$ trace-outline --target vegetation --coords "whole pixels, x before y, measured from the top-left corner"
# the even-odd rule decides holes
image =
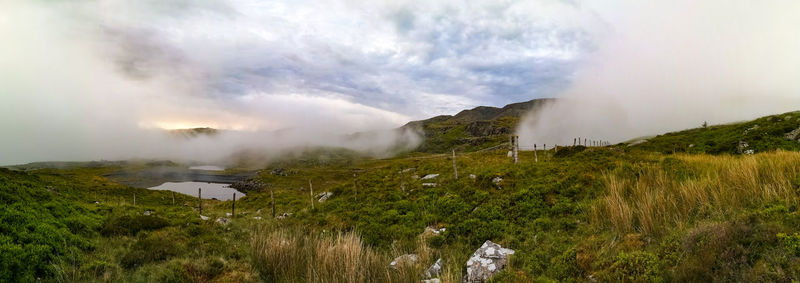
[[[444,115],[424,120],[411,122],[403,127],[420,130],[424,137],[422,144],[416,149],[420,152],[437,153],[447,152],[453,149],[460,151],[473,151],[495,147],[509,141],[509,136],[516,128],[522,116],[529,111],[542,107],[553,100],[551,99],[536,99],[525,102],[510,104],[500,108],[482,106],[460,112],[454,116]]]
[[[796,151],[800,149],[800,111],[786,113],[761,118],[751,121],[724,125],[708,126],[706,122],[702,127],[688,130],[660,135],[633,146],[639,149],[664,153],[680,153],[737,154],[748,153],[748,149],[755,153],[779,149]]]
[[[676,281],[800,281],[800,154],[784,135],[798,127],[784,115],[771,126],[766,117],[756,121],[767,134],[747,141],[755,154],[714,150],[708,141],[739,140],[728,136],[754,126],[749,123],[719,126],[660,136],[635,146],[570,147],[538,152],[539,162],[534,162],[533,152],[520,152],[520,164],[513,164],[502,149],[476,152],[457,152],[458,179],[453,176],[451,154],[408,153],[391,159],[368,159],[344,152],[311,151],[293,158],[277,161],[254,176],[266,187],[251,191],[236,203],[237,214],[227,226],[213,221],[231,210],[231,201],[204,200],[203,214],[211,220],[201,220],[196,209],[196,198],[176,194],[175,205],[169,192],[130,188],[101,177],[121,170],[151,166],[146,164],[70,164],[54,170],[38,167],[23,171],[0,170],[0,200],[5,206],[0,215],[0,281],[23,282],[42,281],[195,282],[420,282],[425,268],[441,257],[444,263],[443,282],[460,282],[469,256],[487,239],[515,250],[509,265],[492,279],[496,282],[567,281],[661,282]],[[410,253],[419,255],[420,263],[393,269],[388,264],[398,256]],[[695,144],[702,152],[665,150],[672,140]],[[312,192],[333,192],[333,196],[324,202],[314,200]],[[447,228],[440,234],[423,233],[426,227]],[[277,215],[292,214],[284,219],[272,218],[272,197]],[[440,174],[436,179],[420,180],[427,174]]]

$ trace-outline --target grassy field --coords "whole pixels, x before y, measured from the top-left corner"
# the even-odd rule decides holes
[[[467,258],[487,239],[516,251],[506,269],[494,277],[495,282],[656,281],[800,281],[800,152],[763,149],[751,155],[667,152],[642,146],[578,147],[538,152],[539,162],[533,162],[533,152],[521,152],[519,164],[513,164],[503,150],[483,152],[457,152],[458,179],[454,175],[450,154],[409,153],[390,159],[372,159],[342,154],[333,156],[316,153],[278,161],[259,171],[255,178],[267,185],[236,202],[236,215],[227,226],[213,221],[231,211],[231,201],[204,200],[203,214],[211,220],[200,220],[196,198],[177,194],[174,205],[170,192],[130,188],[101,177],[129,166],[145,165],[108,164],[103,166],[74,164],[58,169],[36,169],[22,172],[0,169],[0,260],[0,281],[87,282],[420,282],[423,270],[440,257],[444,263],[443,282],[461,282]],[[388,266],[397,255],[418,253],[421,263],[395,269]],[[312,192],[333,192],[329,200],[312,204]],[[439,235],[422,235],[426,227],[447,228]],[[274,197],[276,214],[291,213],[286,219],[272,218],[271,201]],[[434,180],[419,179],[428,174],[441,174]],[[435,188],[421,185],[433,181]]]

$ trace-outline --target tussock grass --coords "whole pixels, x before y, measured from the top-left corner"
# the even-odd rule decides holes
[[[665,158],[658,164],[648,164],[638,167],[632,174],[621,168],[607,173],[602,177],[609,192],[594,203],[591,215],[593,222],[603,226],[609,226],[618,233],[640,232],[646,234],[658,234],[668,227],[681,227],[690,222],[693,218],[728,213],[773,202],[797,205],[800,198],[795,182],[800,178],[800,153],[794,152],[777,151],[748,156],[677,155],[673,158]]]
[[[271,231],[263,227],[254,233],[251,241],[253,265],[265,282],[418,282],[422,279],[424,270],[432,263],[432,252],[421,237],[415,252],[421,261],[412,265],[401,265],[396,269],[389,267],[389,263],[393,260],[394,256],[402,254],[400,251],[382,252],[364,244],[360,236],[356,232],[339,233],[332,235],[305,235],[298,231],[287,228]]]

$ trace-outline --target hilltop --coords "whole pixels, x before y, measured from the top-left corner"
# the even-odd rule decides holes
[[[485,106],[481,106],[459,112],[455,115],[441,115],[429,119],[409,122],[400,129],[414,129],[419,131],[424,135],[424,140],[416,150],[422,152],[439,153],[448,151],[455,148],[459,151],[472,151],[498,145],[508,141],[508,135],[513,132],[524,114],[534,111],[556,100],[551,98],[545,98],[510,104],[501,108]]]

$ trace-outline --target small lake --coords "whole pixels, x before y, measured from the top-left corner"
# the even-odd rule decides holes
[[[226,168],[214,165],[202,165],[200,166],[193,166],[189,167],[190,170],[194,170],[213,171],[224,171],[225,169]]]
[[[197,198],[198,188],[202,188],[202,199],[215,199],[223,201],[230,200],[233,198],[233,193],[236,193],[236,198],[238,199],[246,195],[230,187],[229,184],[200,182],[166,182],[158,186],[147,188],[153,190],[167,190],[195,197]]]

